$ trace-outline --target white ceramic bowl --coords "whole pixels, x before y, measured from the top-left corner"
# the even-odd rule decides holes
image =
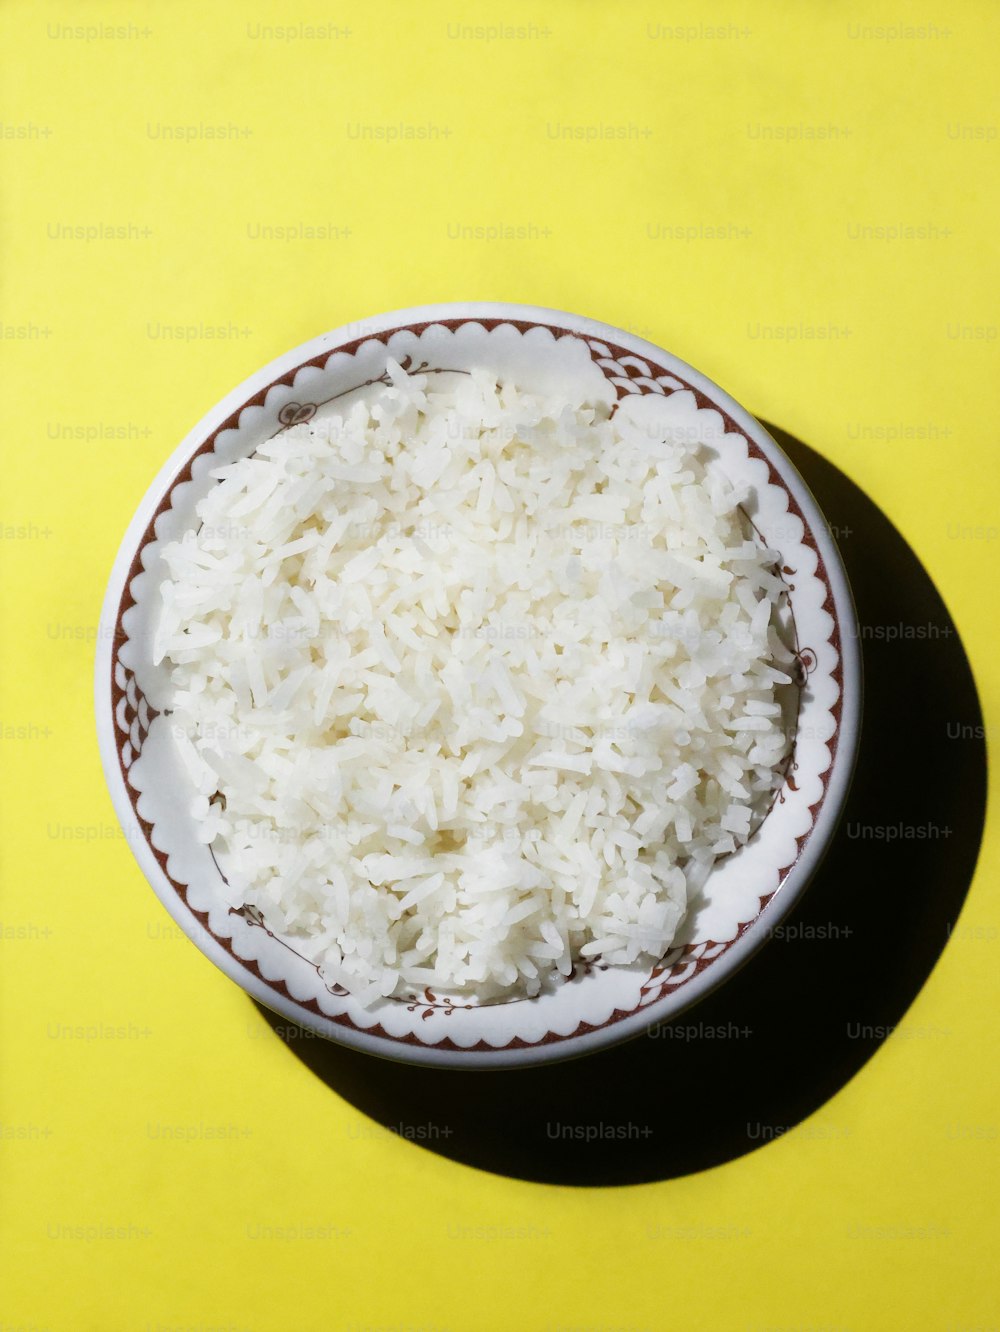
[[[724,981],[756,951],[800,895],[832,838],[847,791],[859,737],[861,686],[856,620],[844,569],[823,516],[792,464],[756,420],[710,381],[672,355],[623,331],[578,316],[534,307],[478,303],[437,305],[393,312],[319,336],[260,370],[213,408],[178,447],[153,483],[128,528],[110,578],[98,637],[96,707],[101,755],[114,806],[139,865],[166,908],[201,950],[254,998],[305,1027],[349,1046],[405,1061],[470,1068],[535,1063],[598,1050],[672,1018]],[[782,552],[802,676],[798,733],[787,781],[766,819],[745,847],[717,865],[687,917],[675,946],[655,969],[593,967],[534,999],[471,1007],[428,992],[362,1009],[348,994],[327,987],[315,968],[261,923],[227,908],[215,860],[195,838],[187,786],[162,709],[166,695],[164,670],[152,668],[150,647],[163,544],[197,524],[194,506],[212,484],[208,472],[225,460],[248,454],[284,425],[310,416],[318,403],[380,379],[388,357],[440,373],[481,364],[510,375],[527,387],[566,384],[611,403],[627,394],[655,395],[704,432],[718,455],[711,465],[754,487],[753,522],[768,545]]]

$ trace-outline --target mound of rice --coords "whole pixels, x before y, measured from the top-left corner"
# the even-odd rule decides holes
[[[284,430],[245,459],[223,467],[198,512],[203,526],[168,546],[154,656],[170,663],[172,728],[194,787],[193,812],[230,885],[231,905],[254,907],[272,929],[363,1002],[428,988],[484,999],[537,992],[584,960],[649,963],[663,954],[714,860],[744,844],[774,795],[788,748],[781,707],[791,657],[775,627],[781,580],[737,506],[744,497],[703,466],[689,426],[671,428],[671,397],[655,419],[631,396],[615,410],[526,392],[487,373],[410,375],[390,361],[388,383],[350,396],[333,412]]]

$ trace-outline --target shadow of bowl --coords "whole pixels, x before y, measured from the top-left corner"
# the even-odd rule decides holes
[[[854,783],[837,837],[802,901],[757,957],[720,989],[673,1023],[612,1049],[566,1063],[516,1070],[469,1072],[416,1067],[374,1058],[317,1038],[258,1005],[259,1011],[297,1056],[336,1093],[386,1128],[459,1162],[527,1180],[585,1186],[622,1185],[675,1177],[724,1163],[778,1136],[819,1108],[862,1068],[904,1015],[930,974],[957,919],[975,868],[985,816],[986,768],[983,723],[973,677],[953,622],[925,569],[885,515],[840,471],[786,431],[767,426],[811,487],[840,545],[857,604],[866,691],[862,742]]]

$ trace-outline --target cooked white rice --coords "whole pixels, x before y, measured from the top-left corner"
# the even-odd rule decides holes
[[[780,580],[737,506],[745,497],[703,465],[689,426],[671,429],[669,398],[657,426],[635,396],[610,409],[519,390],[487,373],[410,376],[390,361],[391,383],[351,395],[322,416],[283,431],[247,458],[221,468],[197,511],[203,526],[168,546],[154,656],[171,664],[173,733],[194,787],[192,810],[229,883],[232,905],[256,908],[268,926],[363,1002],[429,988],[480,998],[535,992],[582,961],[649,962],[663,955],[714,860],[744,844],[772,797],[788,747],[781,706],[790,655],[775,629]]]

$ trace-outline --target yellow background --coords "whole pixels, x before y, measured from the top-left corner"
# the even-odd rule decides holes
[[[949,605],[972,661],[989,727],[1000,725],[995,620],[996,540],[953,537],[948,525],[997,527],[997,184],[996,62],[1000,13],[988,0],[909,12],[908,5],[492,3],[242,5],[231,0],[124,5],[5,2],[0,10],[4,107],[0,289],[4,375],[2,599],[3,870],[0,1328],[276,1331],[320,1329],[968,1329],[997,1327],[998,831],[995,804],[964,920],[906,1020],[948,1031],[934,1046],[891,1038],[851,1083],[800,1129],[714,1171],[661,1184],[606,1190],[547,1187],[479,1173],[377,1131],[310,1073],[269,1030],[244,995],[171,927],[117,832],[96,754],[91,698],[93,635],[105,582],[124,527],[161,461],[215,400],[263,363],[312,335],[381,310],[443,299],[509,299],[575,310],[637,331],[693,362],[753,410],[812,443],[867,491],[912,543]],[[252,1239],[253,1226],[335,1226],[333,1238],[295,1243]],[[225,1140],[162,1141],[149,1125],[236,1126]],[[327,226],[329,239],[267,242],[254,234],[263,226]],[[523,1227],[536,1238],[454,1242],[450,1228]],[[462,227],[526,227],[526,240],[463,239]],[[58,1034],[64,1025],[105,1023],[127,1033],[93,1040]],[[74,1227],[122,1227],[129,1239],[53,1238]],[[66,227],[125,227],[123,239],[76,240]],[[520,36],[455,35],[456,26],[521,25]],[[267,25],[319,25],[324,36],[266,35]],[[915,239],[879,239],[865,227],[924,227]],[[369,127],[401,127],[419,137],[387,142]],[[856,1227],[888,1227],[887,1237],[858,1241]],[[981,1126],[986,1136],[956,1139],[953,1125]],[[655,1235],[663,1224],[690,1228],[668,1243]],[[900,426],[931,437],[893,440]]]

